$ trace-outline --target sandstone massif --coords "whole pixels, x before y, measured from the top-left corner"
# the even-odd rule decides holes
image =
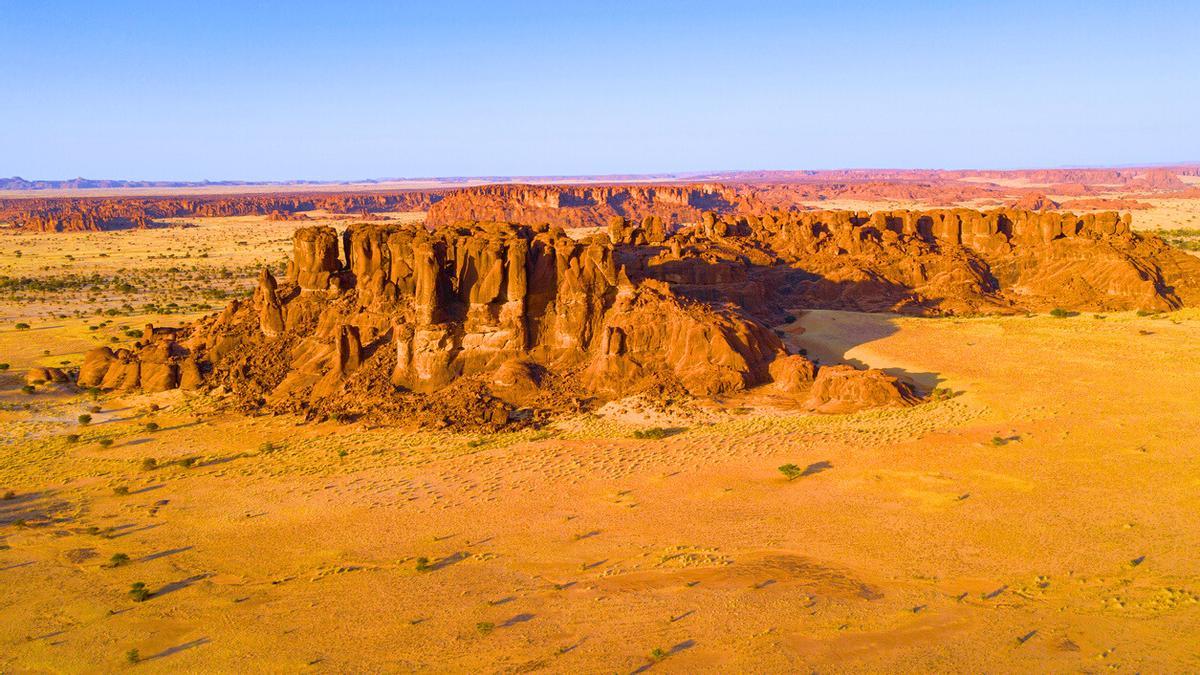
[[[164,218],[267,215],[276,220],[303,220],[305,212],[316,211],[365,217],[386,211],[426,211],[430,225],[447,225],[466,220],[508,222],[529,225],[551,224],[567,228],[602,226],[615,215],[639,221],[653,215],[670,225],[695,224],[702,213],[766,215],[778,211],[803,211],[827,200],[899,201],[946,207],[964,203],[1005,205],[1018,210],[1123,209],[1146,208],[1132,196],[1193,197],[1196,190],[1180,178],[1200,174],[1200,166],[1119,169],[1070,169],[999,171],[878,170],[765,171],[694,174],[677,182],[658,176],[654,182],[591,182],[532,184],[508,182],[470,187],[339,192],[291,192],[148,197],[56,197],[24,196],[0,199],[0,221],[33,231],[91,231],[147,227]],[[36,196],[37,186],[50,187],[59,184],[12,179],[11,183]],[[1047,194],[1080,197],[1062,205],[1049,198]],[[92,186],[112,181],[72,181],[62,185]]]
[[[77,197],[0,199],[0,221],[9,222],[22,229],[44,232],[83,232],[150,227],[155,220],[167,218],[266,215],[278,220],[302,219],[303,212],[321,210],[336,214],[366,214],[384,211],[425,211],[442,196],[440,191],[406,190],[395,192],[316,193],[234,195],[181,197]]]
[[[348,415],[432,425],[497,429],[631,394],[648,394],[665,402],[690,397],[725,397],[759,386],[784,403],[820,412],[842,412],[872,406],[909,405],[920,399],[911,384],[886,373],[816,363],[789,351],[773,328],[798,311],[815,308],[936,314],[1069,310],[1164,310],[1200,304],[1200,260],[1130,230],[1130,216],[1109,212],[1079,215],[1049,211],[944,209],[928,211],[808,211],[737,215],[700,211],[696,224],[679,227],[656,213],[637,220],[611,214],[605,231],[575,239],[557,225],[468,220],[449,223],[356,222],[340,233],[325,225],[296,230],[292,258],[282,279],[263,269],[253,299],[232,301],[222,312],[178,329],[151,328],[134,349],[99,348],[88,353],[77,381],[83,386],[125,390],[210,389],[246,410],[295,412],[311,416]]]

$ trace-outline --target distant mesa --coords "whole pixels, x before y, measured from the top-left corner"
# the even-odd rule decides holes
[[[831,200],[906,202],[949,207],[962,203],[1003,205],[1020,210],[1087,210],[1147,208],[1130,197],[1136,190],[1155,197],[1194,197],[1200,190],[1181,179],[1200,175],[1200,166],[1184,166],[1119,169],[1066,169],[1001,171],[869,170],[720,172],[647,177],[644,182],[615,183],[579,178],[576,182],[518,183],[498,177],[497,183],[470,187],[452,187],[463,179],[438,181],[447,187],[396,190],[356,188],[339,191],[326,185],[326,191],[304,191],[305,181],[265,184],[301,188],[271,193],[170,195],[183,188],[254,185],[237,181],[193,183],[138,181],[29,181],[18,178],[0,180],[0,188],[18,191],[16,196],[0,199],[0,220],[24,229],[49,232],[94,231],[148,227],[158,220],[172,218],[259,215],[275,220],[299,220],[304,212],[318,210],[368,219],[386,211],[427,211],[429,225],[438,226],[466,220],[558,225],[567,228],[603,226],[615,216],[637,220],[656,215],[669,226],[696,223],[701,213],[763,215],[778,211],[802,211]],[[112,188],[162,188],[166,197],[44,197],[39,190]],[[1072,197],[1070,204],[1059,204],[1046,195]],[[1127,197],[1113,198],[1112,190],[1120,190]]]

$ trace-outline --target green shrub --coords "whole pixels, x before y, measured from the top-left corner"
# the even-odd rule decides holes
[[[652,428],[637,430],[633,433],[634,438],[643,439],[661,439],[673,434],[672,430],[656,427],[652,427]]]
[[[88,425],[92,420],[91,414],[80,414],[77,419],[79,425],[84,426]]]
[[[124,553],[116,553],[111,556],[108,563],[108,567],[113,568],[121,566],[129,563],[130,559],[128,555]]]
[[[141,465],[141,470],[146,471],[154,470],[159,467],[156,458],[143,458]]]
[[[133,664],[138,664],[141,660],[139,649],[133,648],[128,650],[126,654],[126,659],[128,663]]]
[[[495,627],[494,623],[490,622],[480,622],[476,624],[477,631],[482,635],[486,635],[491,633]]]
[[[115,441],[111,438],[103,438],[98,441],[100,446],[106,448],[112,446]]]
[[[801,476],[803,473],[803,469],[796,465],[791,463],[778,466],[778,471],[784,475],[786,479],[790,481]]]
[[[66,436],[67,443],[75,443],[79,441],[81,437],[80,434],[70,434]]]
[[[0,371],[6,371],[10,368],[10,364],[8,363],[0,363]]]
[[[130,599],[136,602],[143,602],[151,597],[152,594],[146,586],[144,582],[136,582],[131,585],[129,592]]]
[[[25,384],[27,385],[22,386],[22,391],[26,394],[33,394],[36,390],[34,386],[30,384]]]
[[[1059,308],[1054,308],[1049,313],[1051,317],[1058,318],[1066,318],[1076,316],[1078,315],[1078,312],[1073,312],[1065,309]]]
[[[160,427],[157,423],[152,421],[145,424],[144,427],[148,432],[154,432],[159,431]]]
[[[18,330],[27,330],[31,328],[30,324],[22,322],[15,323],[15,328]]]
[[[125,496],[131,493],[127,486],[117,486],[113,488],[114,494],[118,496]]]

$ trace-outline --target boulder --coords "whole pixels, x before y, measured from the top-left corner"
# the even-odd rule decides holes
[[[919,400],[910,385],[880,370],[874,369],[860,370],[848,365],[832,365],[819,368],[804,406],[816,412],[829,413],[843,413],[878,407],[901,407],[915,404]]]
[[[798,354],[778,357],[770,363],[769,370],[773,388],[782,393],[794,394],[808,390],[813,382],[816,368],[812,361]]]

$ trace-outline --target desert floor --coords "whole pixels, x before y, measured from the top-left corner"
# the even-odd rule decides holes
[[[906,409],[823,416],[796,413],[761,393],[660,416],[629,400],[539,431],[470,436],[228,414],[204,395],[90,396],[48,385],[23,393],[23,371],[33,364],[77,363],[82,351],[156,315],[121,314],[99,331],[48,296],[39,304],[4,300],[0,350],[0,463],[0,671],[380,672],[795,672],[799,671],[1152,672],[1200,670],[1200,419],[1200,313],[925,319],[826,311],[798,312],[787,339],[824,363],[839,361],[896,369],[924,388],[949,388],[956,396]],[[197,228],[177,232],[211,234],[209,264],[234,269],[275,258]],[[139,233],[50,238],[64,252],[89,236],[147,266]],[[4,264],[58,267],[42,236],[14,262],[12,239],[0,240]],[[295,223],[257,224],[250,235],[274,243]],[[111,307],[107,294],[78,291],[77,307]],[[635,439],[632,432],[650,426],[671,428],[666,439]],[[787,462],[807,469],[789,482],[776,469]],[[128,592],[136,581],[151,593],[139,603]],[[15,330],[11,321],[28,314],[31,329]],[[77,417],[99,405],[86,426]]]

